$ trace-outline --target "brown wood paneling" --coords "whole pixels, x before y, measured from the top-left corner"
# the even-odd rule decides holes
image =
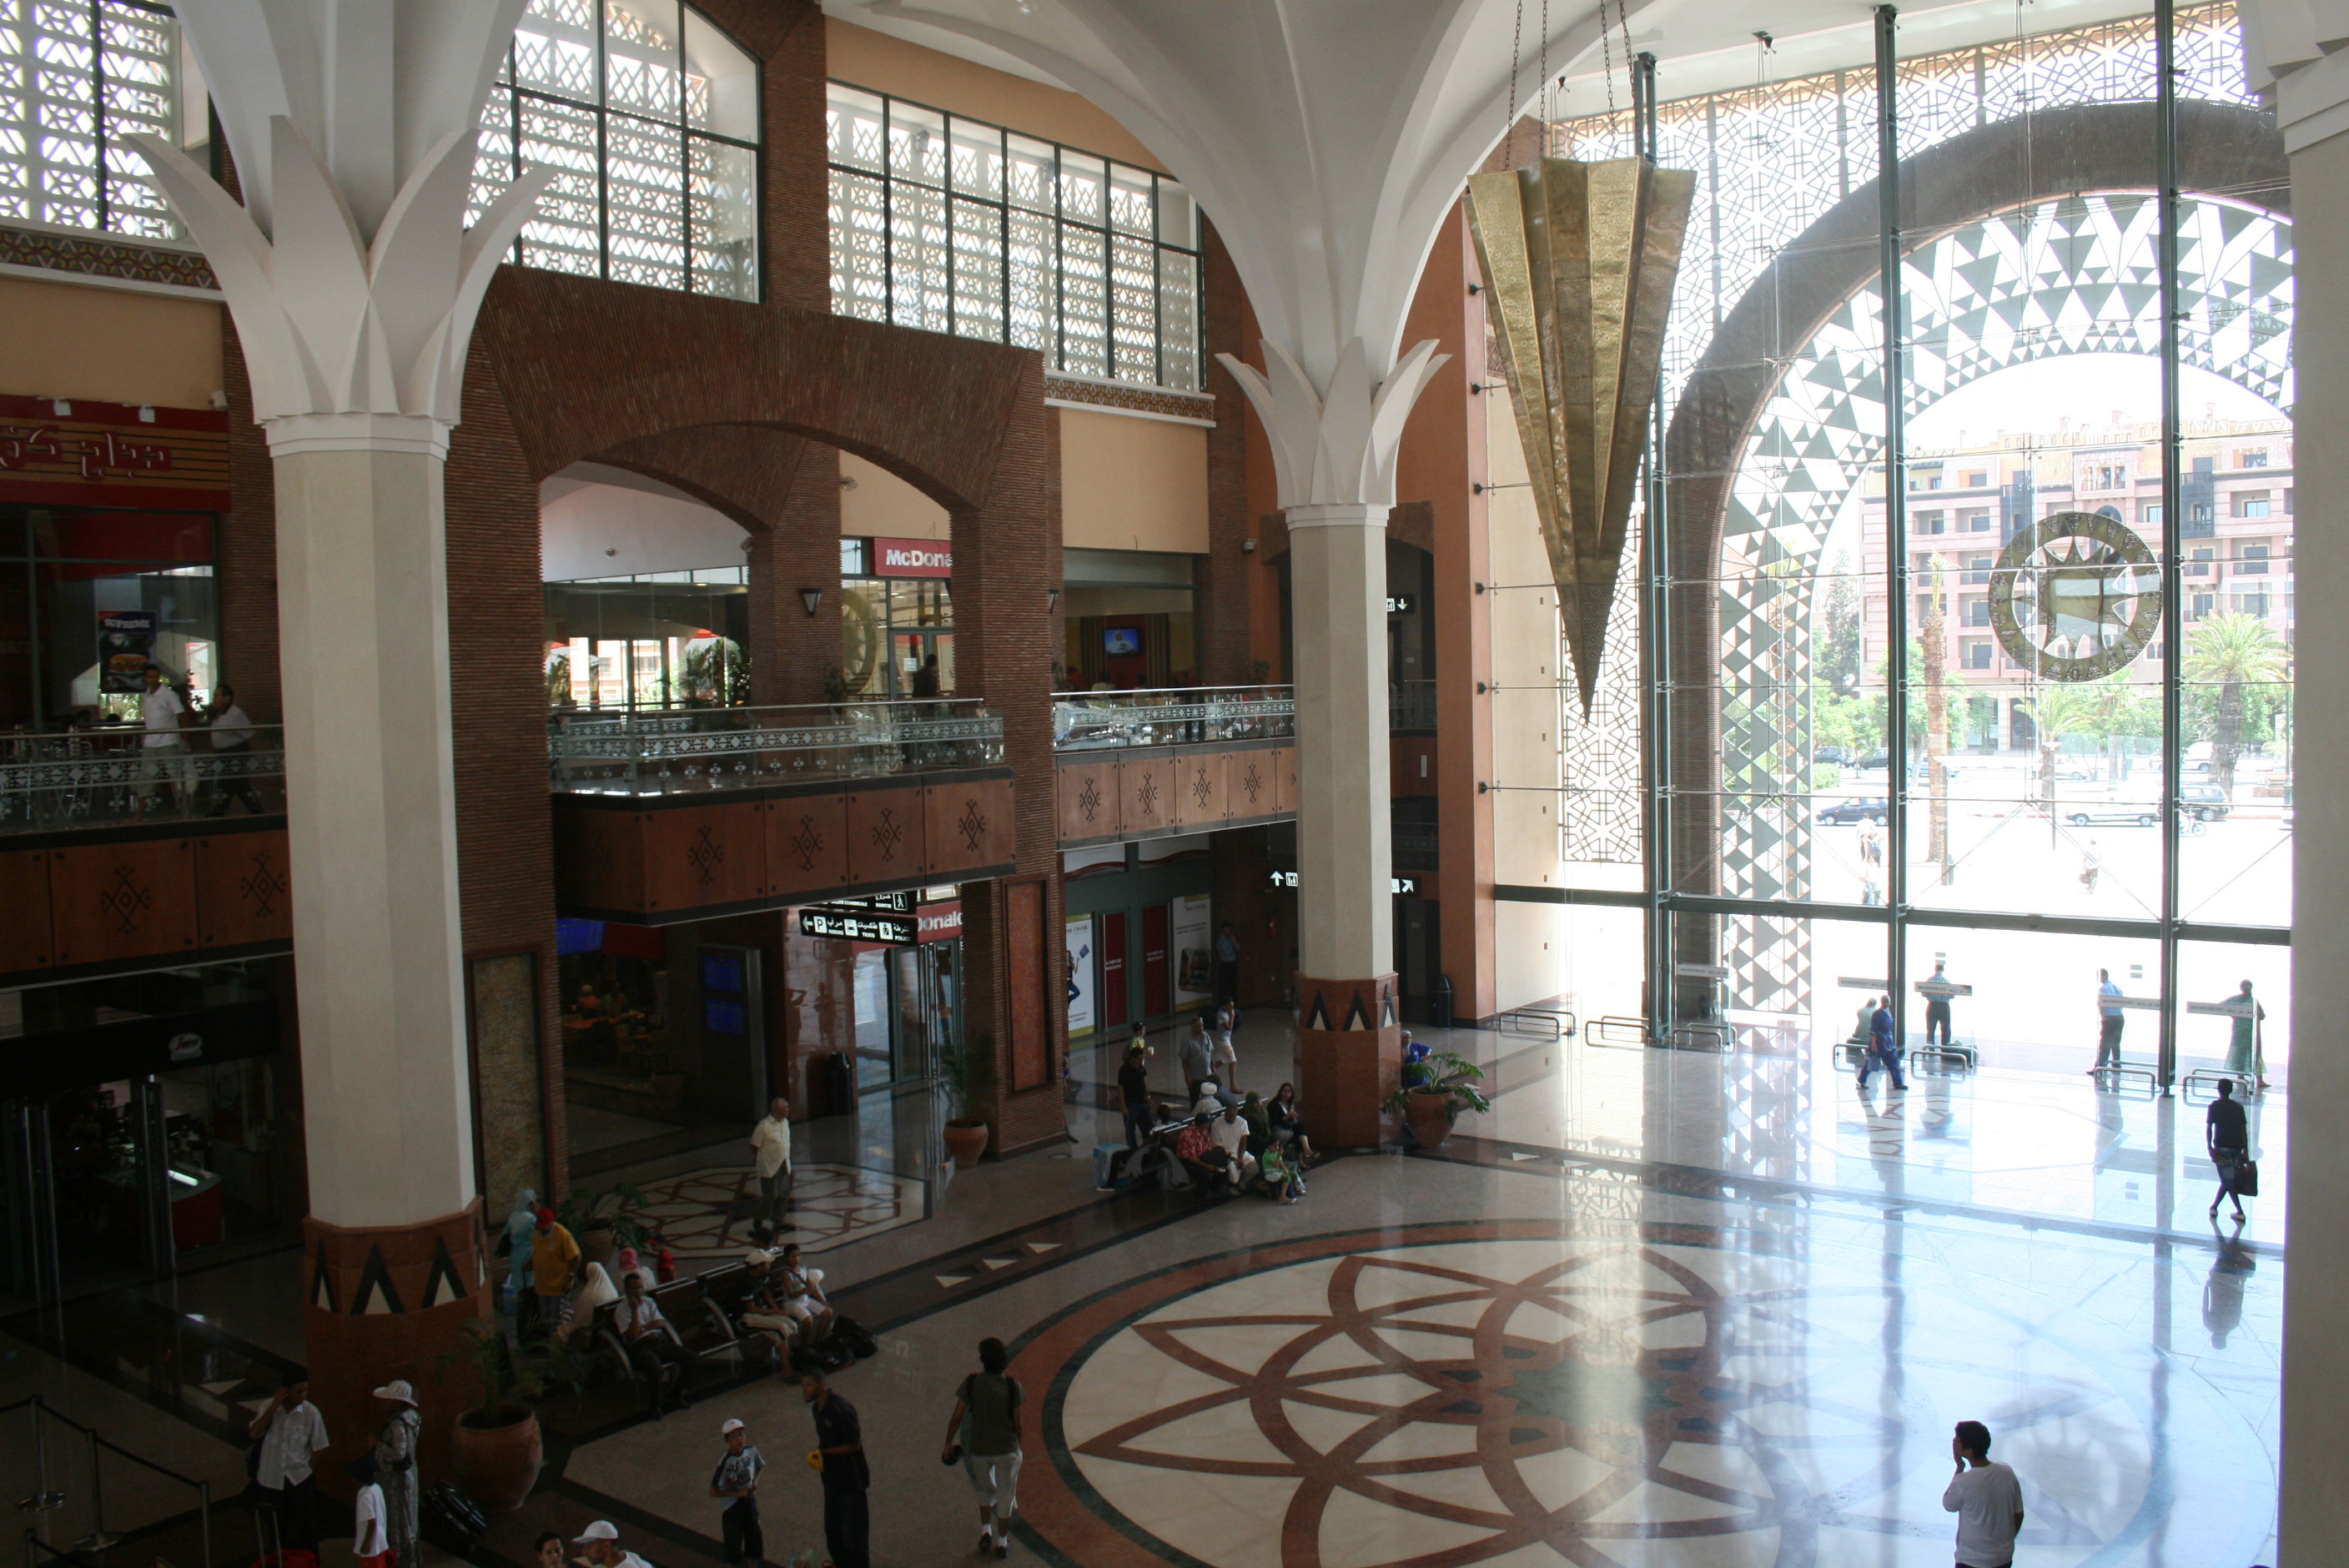
[[[646,874],[647,813],[570,808],[557,796],[554,814],[558,899],[574,908],[647,913]]]
[[[738,800],[647,812],[647,885],[648,912],[657,913],[748,902],[763,896],[767,883],[765,823],[760,802]]]
[[[895,788],[863,790],[847,797],[849,881],[853,886],[904,880],[926,875],[923,787],[917,784]]]
[[[1120,767],[1122,832],[1138,834],[1172,828],[1179,821],[1174,804],[1174,768],[1169,757],[1161,754],[1124,758]]]
[[[49,851],[55,961],[58,965],[81,965],[195,951],[197,945],[192,839],[166,839]]]
[[[777,896],[823,892],[849,883],[847,796],[843,793],[789,797],[766,803],[768,894]]]
[[[1234,820],[1252,820],[1271,814],[1276,810],[1278,753],[1260,748],[1231,753],[1227,779],[1229,816]]]
[[[0,852],[0,973],[16,973],[50,967],[53,960],[49,861],[47,851]]]
[[[1011,1086],[1014,1092],[1038,1088],[1050,1079],[1050,1026],[1046,995],[1045,887],[1041,881],[1021,880],[1004,883],[1007,974],[1011,1036]]]
[[[1184,754],[1174,760],[1176,820],[1184,825],[1206,828],[1220,824],[1228,818],[1227,799],[1228,756],[1222,752]]]
[[[220,835],[195,841],[194,878],[199,944],[211,947],[292,939],[287,834],[284,830]]]
[[[1121,795],[1118,762],[1113,758],[1097,760],[1064,763],[1056,768],[1059,836],[1061,841],[1079,841],[1112,835],[1121,830]]]
[[[926,874],[942,880],[952,874],[1010,863],[1015,855],[1017,832],[1011,780],[1006,778],[928,782],[925,789]]]
[[[1297,769],[1297,754],[1295,747],[1284,747],[1272,749],[1268,754],[1272,759],[1270,764],[1275,782],[1273,811],[1292,814],[1298,810],[1299,793]]]

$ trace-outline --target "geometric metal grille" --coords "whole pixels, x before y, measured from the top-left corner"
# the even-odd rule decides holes
[[[471,222],[525,170],[552,168],[555,177],[517,240],[512,258],[523,265],[747,301],[758,298],[758,143],[761,134],[756,64],[689,6],[659,0],[531,0],[479,122],[468,222]]]
[[[152,134],[176,146],[181,143],[179,26],[168,9],[130,0],[0,0],[0,217],[155,239],[183,239],[183,231],[155,185],[147,163],[123,141],[129,134]]]
[[[827,105],[834,314],[1042,350],[1054,372],[1195,391],[1200,380],[1201,272],[1195,208],[1180,184],[1147,170],[899,98],[832,83]]]

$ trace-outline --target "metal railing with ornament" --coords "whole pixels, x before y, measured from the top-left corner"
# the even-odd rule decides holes
[[[42,831],[203,819],[229,814],[274,814],[285,811],[283,732],[278,726],[254,725],[233,730],[192,727],[158,737],[135,724],[93,726],[57,733],[0,732],[0,832]]]
[[[1091,691],[1055,694],[1053,700],[1054,748],[1061,753],[1291,738],[1295,733],[1295,701],[1290,686]]]
[[[550,784],[556,793],[654,795],[728,790],[821,779],[855,779],[1001,765],[1005,758],[1001,717],[974,699],[921,699],[802,706],[717,707],[616,713],[558,709],[548,717]]]

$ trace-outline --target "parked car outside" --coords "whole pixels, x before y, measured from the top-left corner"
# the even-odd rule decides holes
[[[2217,786],[2204,783],[2188,783],[2181,787],[2181,809],[2204,822],[2223,820],[2230,814],[2230,803],[2225,792]]]
[[[1868,820],[1881,825],[1886,821],[1888,813],[1887,802],[1881,799],[1862,799],[1837,802],[1822,809],[1816,819],[1821,825],[1847,825]]]
[[[2160,809],[2157,803],[2132,801],[2106,801],[2059,807],[2059,814],[2073,826],[2119,825],[2158,826],[2160,820]]]

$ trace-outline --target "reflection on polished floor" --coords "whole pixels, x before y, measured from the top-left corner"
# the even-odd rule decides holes
[[[1030,1397],[1016,1560],[1081,1568],[1380,1568],[1391,1564],[1917,1568],[1951,1562],[1951,1519],[1939,1508],[1953,1422],[1982,1418],[2026,1487],[2023,1563],[2237,1568],[2271,1560],[2282,1301],[2281,1204],[2257,1201],[2250,1225],[2211,1227],[2198,1104],[2099,1093],[2078,1075],[1995,1070],[1863,1098],[1830,1055],[1618,1050],[1462,1031],[1447,1041],[1484,1061],[1501,1092],[1442,1150],[1349,1154],[1319,1166],[1300,1206],[1094,1191],[1082,1144],[1111,1134],[1096,1051],[1080,1054],[1072,1116],[1081,1147],[955,1173],[936,1167],[928,1102],[908,1096],[809,1128],[802,1155],[908,1195],[889,1224],[843,1233],[823,1257],[838,1305],[880,1331],[882,1354],[839,1376],[873,1453],[875,1563],[906,1568],[962,1560],[972,1538],[970,1494],[936,1457],[955,1387],[983,1336],[1005,1337]],[[774,1464],[762,1494],[771,1561],[821,1543],[820,1505],[797,1386],[761,1378],[711,1384],[687,1415],[652,1422],[608,1389],[562,1419],[540,1496],[497,1523],[478,1561],[523,1564],[537,1532],[608,1516],[660,1568],[715,1568],[724,1557],[706,1483],[721,1418],[740,1417]],[[16,1323],[19,1372],[68,1398],[145,1398],[132,1422],[218,1430],[119,1342],[171,1323],[153,1309],[82,1315],[118,1340],[103,1349]],[[285,1287],[265,1267],[243,1264],[182,1285],[212,1337],[257,1340],[252,1362],[292,1352],[265,1302]],[[626,1174],[703,1208],[735,1150],[723,1145],[662,1157]],[[1241,1032],[1249,1088],[1289,1077],[1286,1027],[1264,1012]],[[2253,1111],[2264,1158],[2279,1157],[2280,1099]]]

